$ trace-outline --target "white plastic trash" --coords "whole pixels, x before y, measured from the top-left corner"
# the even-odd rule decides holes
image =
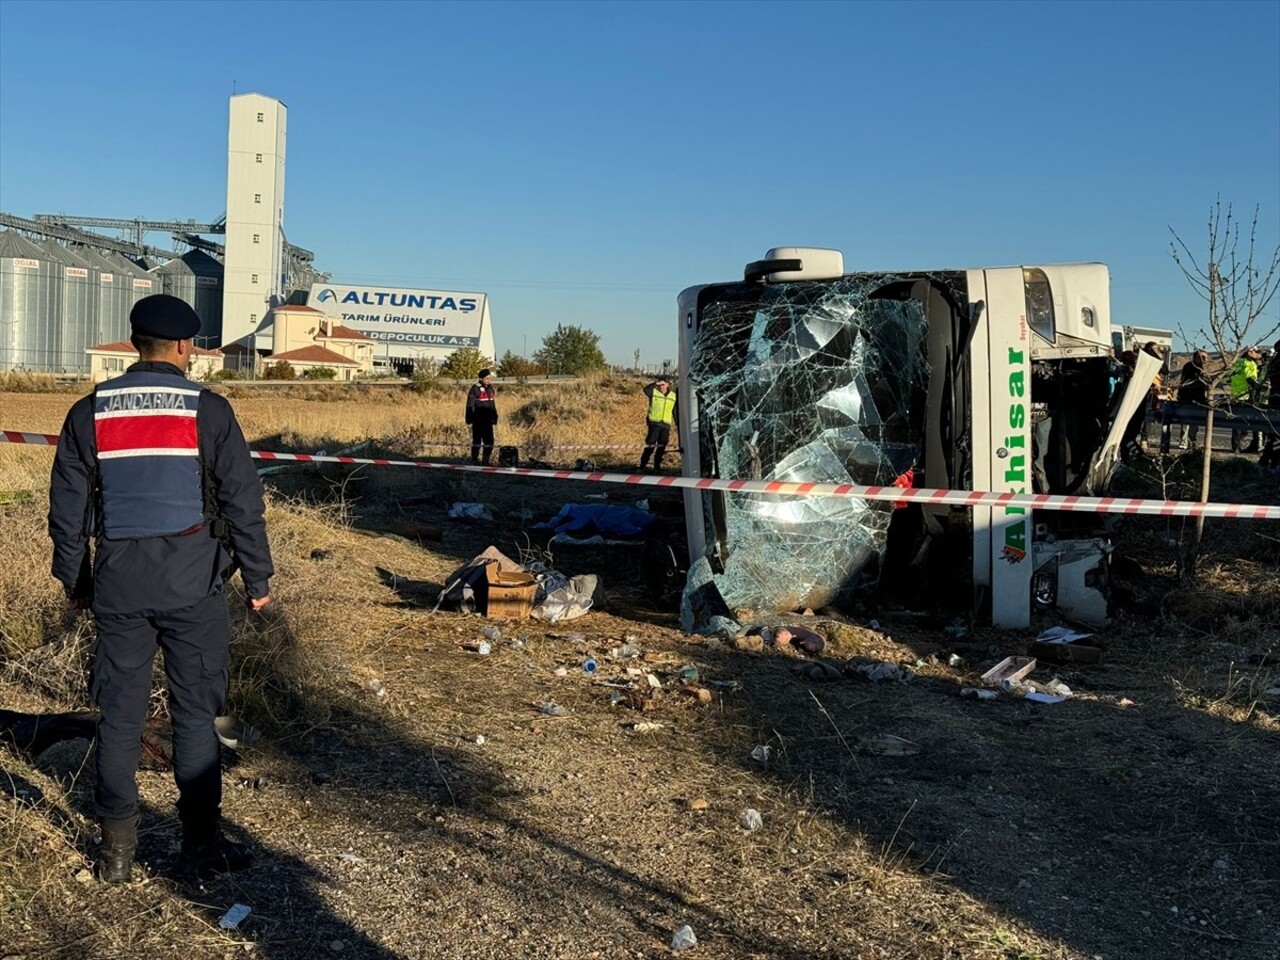
[[[671,949],[676,952],[684,951],[696,946],[698,942],[695,934],[690,925],[683,925],[674,931],[671,944]]]
[[[234,903],[222,916],[218,922],[219,927],[224,930],[236,930],[241,922],[249,916],[252,908],[247,905],[239,903]]]

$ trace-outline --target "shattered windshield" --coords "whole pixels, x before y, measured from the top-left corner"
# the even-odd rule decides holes
[[[874,298],[894,282],[894,278],[847,277],[825,282],[726,285],[705,290],[699,327],[690,354],[689,377],[698,401],[699,443],[704,473],[726,478],[830,483],[891,484],[916,466],[922,443],[927,377],[925,312],[917,300]],[[725,569],[716,582],[731,608],[782,610],[822,606],[864,579],[873,579],[885,542],[893,506],[850,499],[785,497],[753,494],[707,494],[703,502],[708,544],[716,544]]]

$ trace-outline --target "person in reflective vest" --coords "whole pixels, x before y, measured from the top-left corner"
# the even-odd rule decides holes
[[[1256,348],[1248,348],[1236,361],[1232,370],[1229,386],[1232,403],[1247,403],[1256,399],[1254,393],[1258,386],[1259,369],[1258,362],[1261,358],[1261,352]],[[1251,431],[1246,429],[1233,429],[1231,436],[1231,452],[1248,451]]]
[[[644,387],[643,391],[649,402],[647,414],[647,430],[644,447],[639,466],[640,470],[645,470],[652,453],[655,472],[661,469],[662,460],[670,440],[670,434],[677,415],[677,403],[676,392],[667,377],[661,377]]]
[[[499,419],[496,407],[496,390],[492,384],[492,375],[489,369],[479,371],[478,382],[471,387],[466,401],[465,422],[472,430],[471,464],[479,464],[482,455],[485,466],[490,463],[494,445],[494,428]]]
[[[50,487],[49,533],[53,542],[52,574],[63,584],[71,608],[92,610],[97,634],[92,663],[91,694],[100,711],[97,733],[95,803],[103,832],[95,871],[105,882],[122,883],[131,880],[139,817],[136,773],[151,689],[152,664],[157,648],[163,652],[173,733],[174,772],[183,840],[176,870],[181,876],[196,877],[248,865],[246,849],[223,839],[220,826],[221,766],[214,718],[225,712],[230,670],[230,623],[224,587],[234,562],[242,573],[249,610],[259,611],[270,601],[269,582],[273,569],[265,528],[263,492],[241,430],[226,399],[185,378],[200,320],[192,308],[178,298],[162,295],[141,299],[130,312],[131,338],[141,360],[73,405],[66,417],[55,454]]]

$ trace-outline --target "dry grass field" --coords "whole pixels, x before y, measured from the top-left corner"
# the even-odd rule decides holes
[[[264,732],[257,747],[226,756],[224,811],[232,833],[256,852],[254,870],[192,888],[168,877],[178,835],[171,775],[143,770],[143,878],[121,889],[90,882],[92,772],[86,742],[63,743],[34,758],[0,747],[0,958],[86,958],[562,958],[669,957],[672,931],[689,923],[700,941],[689,957],[913,960],[1272,959],[1280,954],[1280,669],[1280,534],[1273,523],[1210,523],[1202,586],[1178,587],[1169,542],[1183,531],[1170,520],[1133,519],[1119,531],[1121,603],[1100,665],[1059,670],[1077,696],[1056,706],[960,697],[999,656],[1023,652],[1031,634],[982,630],[960,643],[935,622],[879,610],[803,619],[829,639],[829,660],[892,660],[915,670],[911,683],[805,682],[790,658],[683,635],[673,611],[653,607],[639,589],[638,553],[630,548],[557,548],[553,561],[567,573],[599,573],[609,591],[607,608],[567,624],[506,623],[489,657],[466,651],[486,621],[431,609],[449,571],[490,543],[515,555],[546,543],[529,523],[590,492],[628,503],[638,491],[505,477],[301,469],[270,477],[269,527],[278,572],[267,617],[235,613],[233,709]],[[67,614],[46,569],[47,449],[0,446],[0,708],[37,712],[84,708],[89,618]],[[311,396],[231,392],[251,444],[262,449],[332,449],[374,437],[380,450],[418,457],[450,450],[427,444],[461,440],[462,387],[432,395],[328,387]],[[632,451],[568,451],[567,446],[640,443],[644,405],[635,382],[504,389],[499,441],[539,447],[548,462],[631,462]],[[0,392],[0,427],[54,433],[74,395]],[[1218,496],[1275,503],[1278,491],[1247,464],[1223,464]],[[613,700],[632,669],[655,675],[663,689],[644,702]],[[462,523],[445,517],[455,499],[493,503],[497,521]],[[420,545],[383,532],[404,521],[442,527],[444,540]],[[712,694],[708,703],[683,691],[678,671],[693,665]],[[218,930],[217,919],[237,901],[254,909],[238,931]],[[616,659],[610,652],[626,641],[642,648],[642,661]],[[741,826],[745,809],[760,811],[761,829]],[[541,712],[546,701],[568,708],[563,718]]]

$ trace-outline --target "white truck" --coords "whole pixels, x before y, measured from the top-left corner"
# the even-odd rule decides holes
[[[680,432],[685,476],[911,486],[979,491],[1102,495],[1118,451],[1120,432],[1151,382],[1160,361],[1146,357],[1121,396],[1114,396],[1108,269],[1097,263],[845,274],[839,250],[779,247],[746,268],[743,281],[694,286],[680,293]],[[885,604],[975,611],[1002,628],[1026,627],[1036,609],[1056,608],[1073,621],[1098,624],[1106,619],[1111,545],[1107,517],[1097,514],[871,503],[866,501],[686,490],[685,518],[690,564],[708,557],[717,586],[731,607],[758,611],[814,608],[871,591]]]

